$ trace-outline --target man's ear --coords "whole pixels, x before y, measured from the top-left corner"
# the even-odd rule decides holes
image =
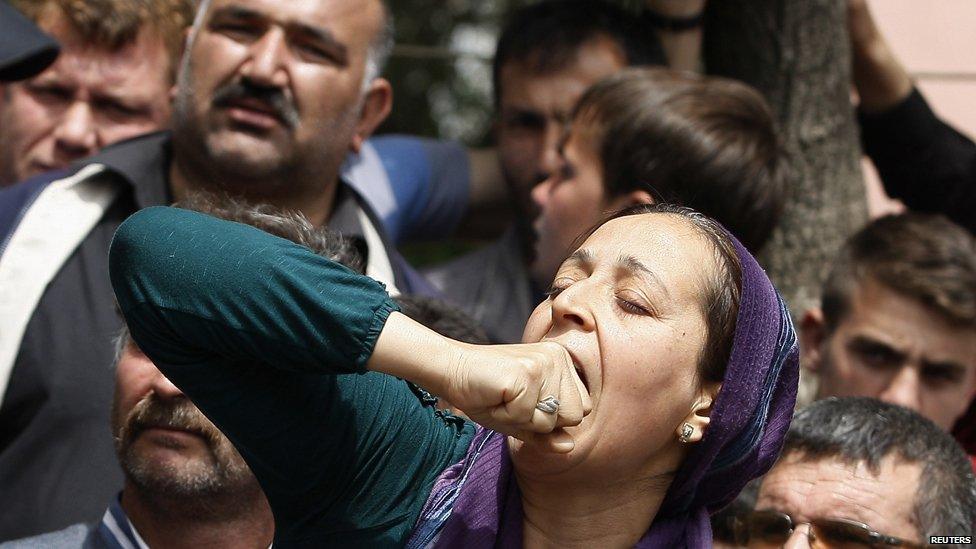
[[[804,315],[800,324],[800,338],[801,360],[802,366],[812,372],[819,373],[822,365],[822,347],[827,337],[827,332],[822,310],[818,308],[810,308]]]
[[[678,426],[676,432],[677,439],[684,443],[694,443],[701,441],[710,422],[710,415],[714,401],[721,387],[721,383],[704,383],[688,415]]]
[[[355,153],[359,153],[364,142],[391,112],[393,97],[393,92],[390,84],[385,78],[375,78],[370,84],[369,89],[365,95],[359,120],[356,126],[356,130],[350,145],[350,150]]]

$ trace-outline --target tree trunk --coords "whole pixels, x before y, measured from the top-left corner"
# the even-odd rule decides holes
[[[818,305],[821,284],[842,242],[867,220],[866,200],[860,164],[860,147],[856,122],[850,99],[851,72],[846,7],[844,0],[713,0],[707,4],[704,51],[707,73],[743,80],[763,92],[776,115],[787,154],[787,202],[783,216],[760,260],[786,300],[796,320],[808,307]]]

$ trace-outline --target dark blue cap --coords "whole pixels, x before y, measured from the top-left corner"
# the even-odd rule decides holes
[[[41,31],[30,21],[4,0],[0,0],[0,82],[19,80],[31,77],[47,68],[57,58],[59,47],[55,40]]]

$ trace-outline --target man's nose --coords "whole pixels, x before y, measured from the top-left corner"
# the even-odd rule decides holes
[[[809,549],[810,547],[809,536],[810,524],[801,524],[796,527],[791,535],[783,545],[783,549]]]
[[[288,49],[284,32],[277,28],[271,28],[258,40],[251,45],[250,54],[242,69],[242,75],[258,85],[282,88],[288,84],[288,77],[286,67],[286,61],[288,54]]]
[[[87,102],[81,101],[76,101],[69,106],[62,116],[61,120],[54,130],[54,135],[56,147],[57,160],[65,163],[94,153],[99,145],[96,125],[91,108]]]
[[[918,372],[916,368],[906,365],[899,370],[879,397],[880,400],[893,404],[899,405],[912,410],[919,411],[920,407],[919,388],[920,389]]]
[[[151,388],[154,393],[162,399],[169,399],[180,398],[185,396],[182,391],[165,376],[160,372],[152,379]]]
[[[547,203],[549,194],[552,186],[552,175],[550,177],[539,183],[533,187],[530,194],[533,202],[541,209],[543,209]]]
[[[543,142],[536,168],[536,180],[541,181],[547,179],[553,175],[559,167],[560,163],[560,158],[559,150],[563,129],[563,125],[554,121],[548,121],[546,125],[543,136]]]

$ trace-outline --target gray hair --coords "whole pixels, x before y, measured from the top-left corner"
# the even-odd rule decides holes
[[[249,225],[271,234],[308,248],[316,254],[341,264],[360,274],[365,274],[365,263],[362,255],[352,240],[345,239],[342,235],[325,227],[315,227],[302,213],[280,209],[268,204],[251,204],[240,198],[222,194],[195,191],[188,194],[173,206],[207,214],[222,219]]]
[[[114,357],[113,366],[117,366],[128,343],[131,338],[131,335],[128,326],[123,319],[123,325],[113,340],[114,352]]]
[[[782,454],[797,453],[805,462],[833,458],[852,465],[863,463],[876,475],[882,460],[890,456],[911,464],[919,464],[922,469],[913,510],[914,520],[924,541],[933,535],[948,535],[973,532],[976,525],[976,483],[971,462],[957,442],[947,433],[919,414],[902,407],[863,397],[827,398],[814,403],[794,416]]]
[[[383,12],[383,22],[380,30],[374,38],[368,49],[362,86],[362,93],[366,92],[373,81],[381,75],[391,54],[395,40],[395,32],[394,17],[385,0],[380,0],[381,8]],[[201,0],[187,40],[187,53],[196,39],[212,0]],[[181,64],[181,71],[184,64],[188,62],[188,55],[185,54]]]

